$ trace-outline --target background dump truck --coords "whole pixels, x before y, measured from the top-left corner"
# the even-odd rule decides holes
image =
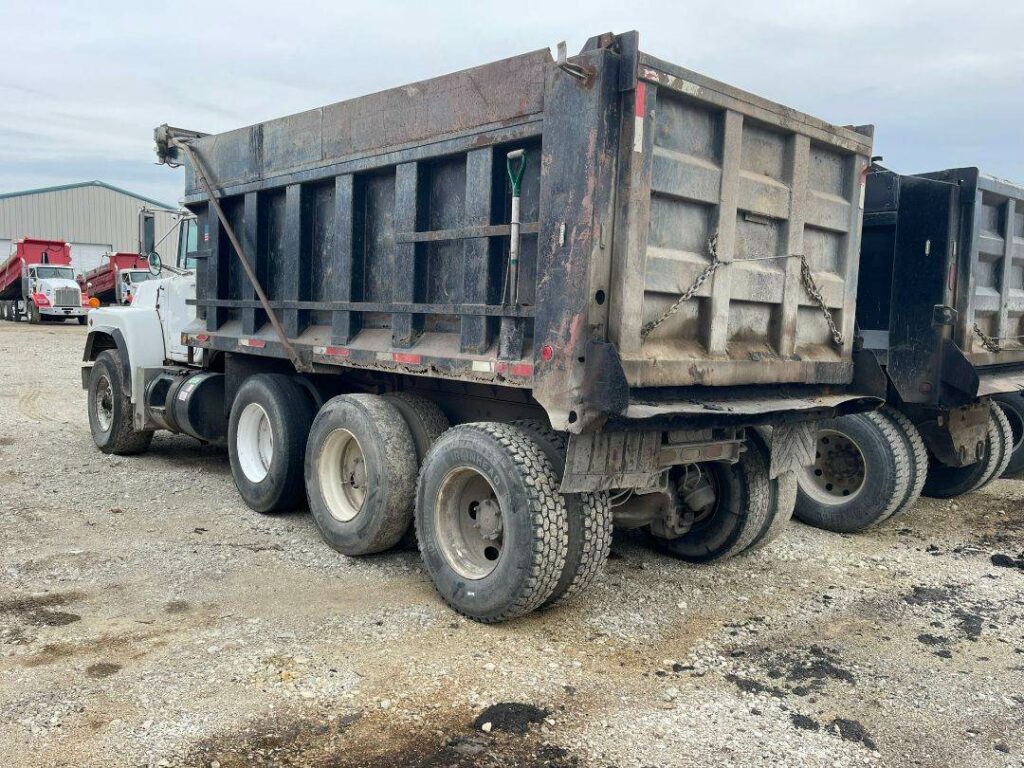
[[[79,285],[89,298],[95,298],[102,304],[114,304],[125,305],[131,303],[135,290],[139,284],[154,277],[150,271],[146,258],[136,253],[118,252],[106,254],[104,263],[98,267],[79,277]]]
[[[196,318],[184,324],[167,323],[165,305],[144,309],[156,287],[144,283],[130,310],[95,310],[83,374],[95,442],[106,452],[140,452],[157,428],[227,442],[235,483],[246,504],[263,513],[308,504],[325,541],[348,556],[386,550],[414,531],[427,570],[444,600],[473,619],[496,622],[558,601],[585,588],[608,555],[612,524],[645,529],[662,549],[693,562],[725,557],[766,542],[792,513],[798,467],[813,460],[814,419],[878,405],[869,382],[853,383],[853,329],[863,176],[871,149],[870,131],[837,127],[642,53],[635,33],[594,37],[575,58],[540,51],[214,136],[164,127],[156,129],[159,158],[187,167],[185,204],[198,219]],[[151,312],[151,337],[182,345],[172,354],[127,338],[123,312]]]
[[[801,473],[797,515],[807,522],[835,530],[857,530],[901,512],[922,493],[944,499],[974,490],[1002,475],[1024,471],[1024,278],[1024,188],[968,168],[907,176],[876,166],[868,176],[858,295],[857,320],[866,354],[859,361],[885,375],[888,390],[887,405],[881,411],[822,422],[816,463]]]
[[[12,253],[0,267],[0,320],[16,321],[27,317],[32,324],[45,320],[62,320],[77,317],[79,324],[85,324],[88,308],[85,304],[71,264],[70,245],[63,241],[22,238],[15,243]]]

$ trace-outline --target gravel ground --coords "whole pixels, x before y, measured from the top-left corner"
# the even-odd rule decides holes
[[[159,435],[147,455],[135,458],[104,457],[91,445],[78,366],[85,333],[79,326],[0,326],[0,765],[128,765],[535,766],[1024,766],[1024,572],[1013,563],[1024,548],[1024,482],[1003,481],[954,502],[923,501],[905,517],[864,535],[838,536],[795,524],[766,551],[710,567],[691,567],[653,553],[637,538],[617,537],[609,566],[598,585],[574,603],[509,624],[483,627],[461,619],[441,605],[413,551],[349,560],[322,545],[308,514],[260,516],[245,508],[234,491],[226,454],[185,438]]]

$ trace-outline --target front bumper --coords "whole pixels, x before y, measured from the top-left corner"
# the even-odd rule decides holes
[[[39,308],[40,315],[50,318],[59,318],[78,317],[86,315],[89,311],[89,307],[50,307]]]

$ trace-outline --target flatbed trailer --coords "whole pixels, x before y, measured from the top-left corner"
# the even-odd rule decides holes
[[[894,428],[907,439],[897,441],[897,450],[881,454],[872,447],[873,429],[863,416],[821,425],[829,446],[819,446],[818,461],[802,475],[797,512],[806,521],[845,531],[860,529],[907,508],[920,493],[945,499],[977,489],[1004,474],[1024,471],[1024,260],[1024,187],[967,167],[906,176],[877,165],[868,173],[857,308],[858,334],[866,354],[858,360],[887,378],[887,408],[871,417],[877,426]],[[893,507],[891,496],[878,500],[871,495],[887,493],[879,484],[867,489],[866,475],[889,477],[891,492],[901,492],[885,466],[894,458],[907,467],[908,488],[899,507]],[[860,464],[858,471],[848,471],[851,457]]]
[[[327,543],[349,556],[387,549],[414,528],[424,562],[442,597],[460,612],[483,621],[501,620],[560,600],[587,586],[607,556],[612,524],[645,529],[663,550],[695,562],[730,556],[767,542],[792,513],[796,469],[813,459],[814,420],[877,406],[885,382],[855,380],[853,336],[863,181],[871,151],[871,128],[841,128],[642,53],[636,33],[594,36],[574,58],[544,50],[213,136],[162,126],[156,131],[158,159],[187,167],[185,205],[198,219],[195,319],[170,329],[153,314],[153,335],[182,345],[164,357],[127,338],[116,310],[97,310],[85,356],[94,438],[104,451],[140,451],[155,428],[227,441],[236,485],[248,505],[264,513],[308,502]],[[96,404],[119,380],[126,403],[106,411]]]

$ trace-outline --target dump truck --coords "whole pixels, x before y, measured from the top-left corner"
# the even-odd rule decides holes
[[[111,304],[126,305],[131,303],[135,290],[139,284],[154,277],[150,272],[147,258],[137,253],[125,252],[112,252],[104,255],[104,261],[100,266],[79,277],[78,281],[81,289],[90,299],[95,298],[101,304]]]
[[[71,246],[64,241],[39,239],[25,237],[15,242],[11,254],[0,267],[0,320],[16,321],[26,318],[34,325],[43,321],[61,321],[73,317],[84,326],[89,308],[76,281],[71,262]]]
[[[877,165],[868,173],[857,299],[858,340],[867,354],[858,357],[865,377],[883,376],[888,394],[886,406],[879,411],[821,422],[815,463],[801,471],[796,515],[806,522],[835,531],[857,531],[902,513],[921,495],[948,499],[980,488],[1001,475],[1024,472],[1024,187],[966,167],[914,175],[902,175]]]
[[[183,324],[157,295],[178,278],[143,283],[131,307],[94,310],[82,365],[93,439],[102,451],[142,453],[158,429],[226,443],[235,485],[247,506],[266,515],[307,505],[326,543],[348,557],[383,551],[413,537],[438,594],[456,611],[481,622],[501,621],[565,600],[590,585],[607,558],[613,525],[643,530],[662,551],[691,562],[710,562],[764,545],[792,515],[798,470],[812,461],[817,420],[878,406],[885,392],[855,378],[853,328],[864,176],[871,155],[872,129],[839,127],[643,53],[636,33],[593,36],[576,57],[539,50],[468,70],[215,135],[163,126],[155,130],[159,162],[186,167],[185,205],[199,222],[193,314]]]

